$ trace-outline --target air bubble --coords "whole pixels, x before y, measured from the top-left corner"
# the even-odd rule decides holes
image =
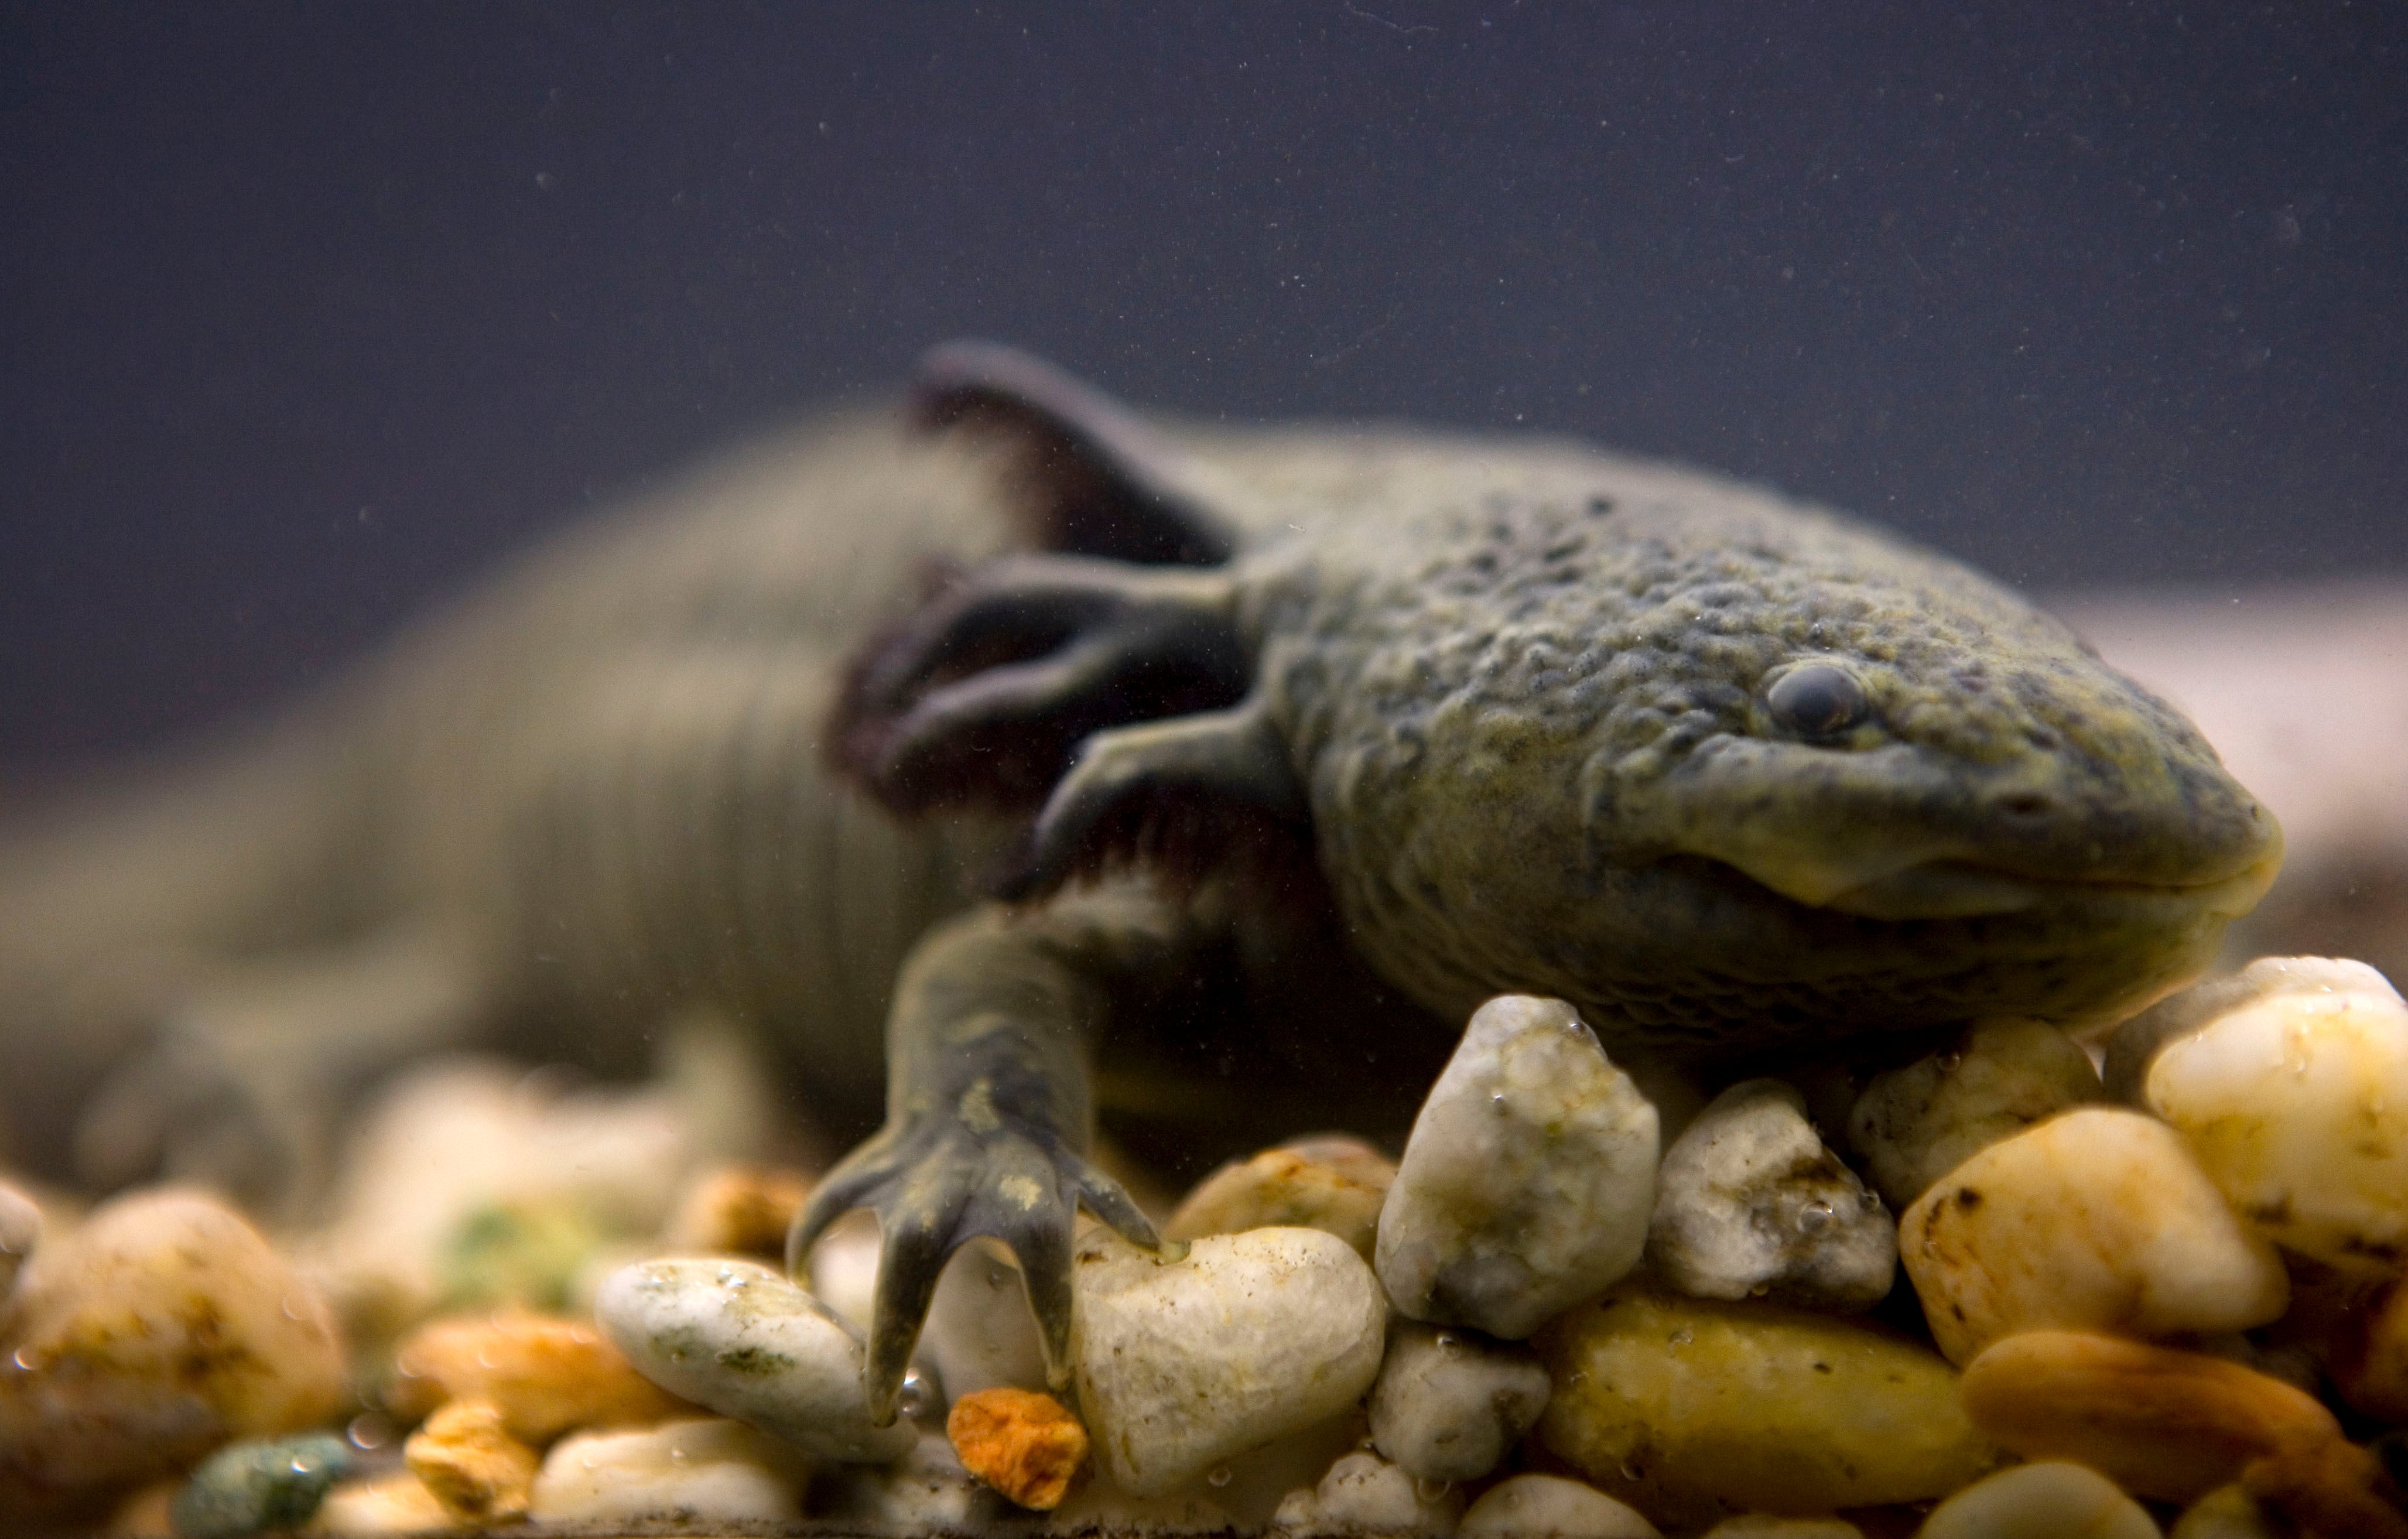
[[[392,1440],[393,1429],[383,1417],[374,1411],[356,1416],[346,1426],[346,1438],[353,1447],[363,1451],[372,1451],[383,1447]]]
[[[1814,1199],[1804,1204],[1798,1213],[1796,1223],[1801,1232],[1810,1235],[1818,1233],[1828,1226],[1833,1216],[1834,1210],[1828,1202]]]
[[[915,1419],[926,1413],[931,1407],[932,1394],[928,1381],[917,1369],[907,1371],[898,1391],[896,1404],[898,1412],[904,1417]]]
[[[1225,1488],[1230,1484],[1234,1476],[1234,1472],[1227,1464],[1215,1466],[1207,1475],[1207,1484],[1214,1488]]]

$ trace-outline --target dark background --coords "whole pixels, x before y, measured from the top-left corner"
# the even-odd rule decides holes
[[[971,333],[1029,344],[1136,400],[1230,415],[1386,415],[1559,428],[1751,474],[1887,519],[2019,581],[2044,587],[2407,570],[2408,31],[2398,5],[1425,5],[1395,0],[1260,6],[103,6],[76,2],[0,9],[0,766],[26,769],[154,741],[317,680],[469,568],[613,492],[815,400],[891,381],[928,342]]]

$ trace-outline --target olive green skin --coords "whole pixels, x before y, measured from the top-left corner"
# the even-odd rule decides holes
[[[1719,478],[1566,447],[1384,438],[1339,457],[1352,505],[1317,504],[1294,465],[1251,487],[1253,545],[1232,568],[1263,700],[1306,791],[1317,857],[1354,942],[1377,972],[1447,1020],[1503,989],[1563,996],[1619,1040],[1697,1057],[2012,1013],[2080,1026],[2123,1015],[2204,968],[2228,919],[2252,904],[2279,864],[2279,831],[2180,713],[2106,666],[2064,626],[1966,568],[1849,520]],[[1870,716],[1838,741],[1801,741],[1768,712],[1764,690],[1786,665],[1835,661],[1863,684]],[[1848,899],[1863,880],[1937,863],[2019,879],[2006,911],[1955,914],[1914,895]]]

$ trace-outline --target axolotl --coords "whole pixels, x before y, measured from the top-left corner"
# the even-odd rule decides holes
[[[865,1382],[889,1416],[939,1270],[956,1246],[993,1235],[1015,1252],[1051,1364],[1068,1365],[1071,1223],[1080,1205],[1146,1246],[1154,1226],[1090,1153],[1098,1109],[1140,1148],[1226,1145],[1412,1103],[1481,1000],[1510,990],[1571,1000],[1613,1053],[1708,1077],[1994,1014],[2109,1023],[2196,974],[2279,865],[2280,831],[2189,724],[2009,589],[1881,531],[1737,482],[1546,439],[1312,427],[1214,427],[1139,417],[1025,354],[961,343],[926,359],[902,417],[842,417],[639,511],[534,553],[289,721],[91,816],[57,820],[8,846],[0,896],[0,984],[23,1129],[108,1076],[79,1131],[88,1159],[279,1164],[351,1085],[431,1043],[540,1041],[608,1061],[680,1003],[707,1002],[758,1026],[822,1115],[872,1133],[824,1177],[796,1226],[793,1259],[842,1211],[872,1208],[883,1233]]]

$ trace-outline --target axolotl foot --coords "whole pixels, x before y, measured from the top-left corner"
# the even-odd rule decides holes
[[[883,1425],[896,1415],[900,1388],[940,1273],[953,1251],[976,1236],[993,1236],[1008,1245],[1018,1260],[1053,1387],[1059,1390],[1069,1383],[1071,1320],[1070,1253],[1074,1215],[1079,1203],[1136,1244],[1159,1251],[1167,1244],[1120,1185],[1057,1137],[1001,1115],[962,1116],[950,1110],[894,1122],[846,1158],[818,1186],[790,1231],[786,1258],[789,1273],[802,1274],[811,1244],[837,1217],[857,1207],[876,1214],[882,1236],[863,1381],[872,1417]]]

